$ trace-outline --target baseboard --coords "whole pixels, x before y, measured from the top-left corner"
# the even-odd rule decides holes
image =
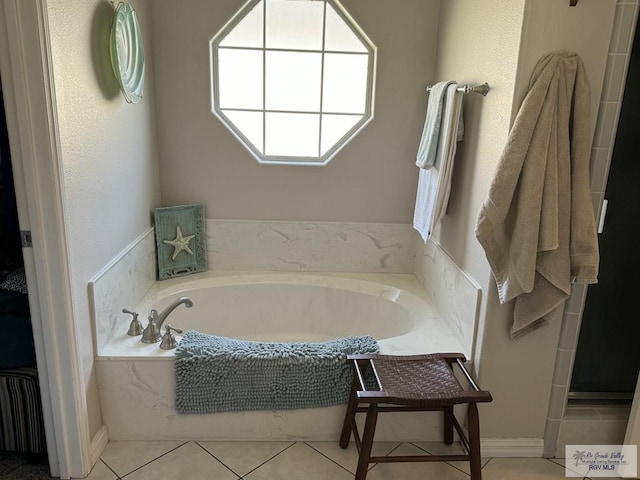
[[[481,438],[481,455],[486,458],[491,457],[534,457],[539,458],[543,456],[544,442],[543,438]]]
[[[96,464],[100,457],[109,440],[108,431],[107,427],[103,425],[98,432],[93,438],[91,442],[90,449],[90,458],[92,466]]]

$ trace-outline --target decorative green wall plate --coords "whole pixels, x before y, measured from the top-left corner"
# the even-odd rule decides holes
[[[158,279],[162,280],[190,274],[207,270],[207,258],[204,215],[204,205],[183,205],[154,209],[158,270]]]

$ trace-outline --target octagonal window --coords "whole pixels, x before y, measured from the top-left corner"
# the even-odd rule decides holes
[[[376,48],[337,0],[250,0],[210,42],[211,55],[212,111],[251,153],[261,163],[324,165],[372,119]]]

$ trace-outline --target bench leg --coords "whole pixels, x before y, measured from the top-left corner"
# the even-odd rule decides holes
[[[468,408],[468,426],[470,450],[470,460],[471,480],[481,480],[481,470],[479,420],[478,412],[476,403],[470,402]]]
[[[446,407],[443,411],[444,417],[444,443],[448,445],[452,445],[454,438],[454,427],[453,422],[451,418],[454,414],[453,407]]]
[[[373,403],[369,405],[366,417],[362,439],[355,479],[356,480],[365,480],[368,470],[369,463],[378,415],[378,409],[377,404]]]

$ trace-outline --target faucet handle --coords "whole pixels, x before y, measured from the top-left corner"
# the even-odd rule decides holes
[[[175,333],[181,334],[183,333],[183,329],[176,327],[171,326],[173,325],[168,324],[167,325],[165,328],[165,333],[169,333],[172,329]]]
[[[183,331],[182,329],[173,327],[169,324],[167,324],[165,329],[165,333],[162,338],[161,345],[160,343],[160,348],[164,350],[170,350],[176,348],[177,344],[175,337],[171,332],[172,330],[177,333],[181,334]]]
[[[123,313],[132,315],[132,318],[127,335],[132,336],[137,336],[142,334],[143,330],[142,324],[138,318],[139,314],[137,312],[131,311],[123,307],[122,311]]]

